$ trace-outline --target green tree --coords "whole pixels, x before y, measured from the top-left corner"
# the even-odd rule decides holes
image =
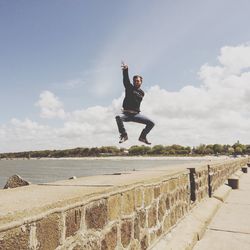
[[[250,155],[250,145],[245,145],[245,154],[246,154]]]
[[[201,155],[205,154],[206,145],[204,144],[200,144],[199,146],[195,147],[194,152],[196,154],[200,154]]]
[[[235,150],[235,154],[245,154],[246,153],[246,149],[247,149],[246,145],[241,144],[238,140],[233,146],[234,150]],[[241,150],[237,149],[237,150],[235,149],[239,147],[240,149],[241,147]],[[239,153],[237,152],[241,151],[241,153]]]
[[[229,147],[227,151],[227,152],[229,155],[233,155],[235,151],[233,147]]]
[[[156,145],[150,150],[150,154],[155,155],[163,155],[165,153],[165,149],[163,145]]]
[[[204,152],[206,155],[210,155],[214,154],[214,150],[212,148],[208,147],[206,147]]]
[[[136,146],[131,146],[129,149],[129,155],[142,155],[143,153],[143,148],[140,146],[138,146],[134,145]]]
[[[223,150],[223,146],[219,144],[214,144],[213,146],[213,150],[215,154],[221,154]]]
[[[238,147],[235,147],[234,152],[235,150],[235,154],[239,155],[240,153],[241,155],[243,151],[241,147],[240,146],[236,146]]]

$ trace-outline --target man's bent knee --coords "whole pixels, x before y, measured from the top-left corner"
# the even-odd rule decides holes
[[[155,124],[153,121],[149,120],[147,124],[149,126],[152,128],[156,125]]]
[[[120,116],[118,114],[115,118],[117,122],[121,122],[122,121]]]

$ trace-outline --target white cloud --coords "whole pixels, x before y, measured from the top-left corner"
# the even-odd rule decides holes
[[[199,88],[189,85],[176,92],[170,92],[158,86],[153,86],[147,91],[141,108],[143,114],[153,119],[156,125],[149,135],[149,139],[155,144],[163,144],[167,145],[175,143],[186,145],[196,145],[202,143],[227,143],[231,144],[239,140],[244,143],[249,143],[250,139],[249,129],[250,125],[250,80],[249,57],[250,45],[246,44],[233,47],[222,47],[218,60],[218,64],[214,66],[205,64],[200,68],[199,74],[201,81]],[[62,148],[82,146],[118,145],[118,132],[115,121],[115,115],[119,113],[124,95],[112,101],[111,106],[96,106],[74,111],[66,114],[63,109],[63,105],[55,95],[47,90],[41,94],[38,104],[41,108],[41,116],[48,118],[63,118],[61,127],[51,127],[42,125],[28,119],[22,120],[12,119],[9,124],[0,126],[1,150],[6,151],[46,148]],[[122,146],[129,146],[136,143],[143,124],[125,123],[129,136],[129,141]]]
[[[28,119],[21,120],[14,118],[9,122],[0,128],[0,139],[1,137],[0,146],[0,152],[16,151],[20,151],[40,149],[44,149],[49,146],[51,139],[53,142],[54,134],[54,129],[47,126],[42,125]]]
[[[41,111],[40,116],[43,118],[56,118],[54,117],[60,118],[62,119],[66,117],[66,114],[63,108],[63,105],[58,98],[52,92],[48,91],[44,91],[40,94],[40,98],[39,101],[35,104],[41,108]]]
[[[11,119],[11,120],[10,124],[17,128],[25,130],[34,131],[45,128],[45,126],[40,125],[36,122],[31,121],[31,120],[26,118],[24,121],[21,121],[15,118]]]
[[[230,72],[234,74],[238,74],[243,70],[250,67],[250,46],[248,45],[243,45],[245,44],[234,47],[226,46],[221,49],[221,54],[218,59],[219,59],[220,63]]]

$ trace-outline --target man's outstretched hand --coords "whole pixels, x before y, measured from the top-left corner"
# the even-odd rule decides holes
[[[121,65],[122,70],[124,70],[128,69],[128,65],[124,63],[124,60],[123,62],[122,60]]]

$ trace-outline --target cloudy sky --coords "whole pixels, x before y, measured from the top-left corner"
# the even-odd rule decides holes
[[[129,0],[125,1],[115,0],[100,1],[96,0],[45,0],[41,1],[27,0],[0,0],[0,152],[97,146],[108,145],[120,146],[118,142],[118,133],[114,117],[120,112],[124,93],[121,74],[120,63],[123,59],[129,66],[130,75],[141,74],[144,78],[143,88],[146,94],[141,107],[143,114],[152,118],[157,124],[147,138],[154,144],[179,144],[193,146],[202,143],[227,143],[232,144],[238,140],[243,143],[250,144],[250,34],[249,30],[250,16],[250,2],[246,0],[216,0],[204,1],[192,0],[188,1],[180,0]],[[125,124],[129,135],[129,141],[122,146],[128,147],[132,145],[141,144],[137,140],[143,125],[129,123]]]

